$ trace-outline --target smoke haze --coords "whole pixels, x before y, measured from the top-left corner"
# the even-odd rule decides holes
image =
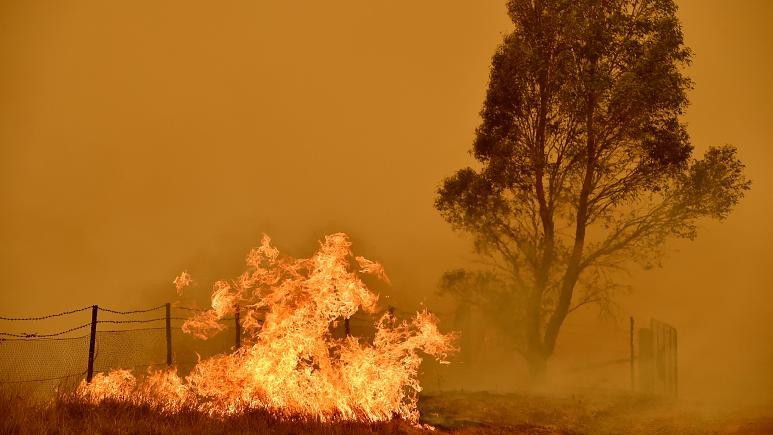
[[[207,2],[165,1],[108,2],[81,0],[65,2],[4,1],[0,8],[0,314],[32,315],[94,304],[130,309],[175,299],[172,278],[188,269],[204,294],[213,280],[241,271],[244,254],[267,232],[283,252],[307,257],[324,234],[343,231],[352,235],[355,253],[383,262],[393,284],[379,289],[385,301],[409,310],[421,302],[450,311],[452,304],[434,295],[442,271],[466,264],[471,259],[469,240],[452,231],[433,208],[434,193],[442,178],[473,162],[468,151],[485,93],[491,54],[511,26],[502,1],[296,2]],[[769,270],[773,261],[773,174],[773,122],[773,70],[773,4],[764,0],[741,2],[689,0],[679,2],[686,41],[696,54],[688,75],[696,82],[686,119],[698,157],[707,146],[734,143],[754,185],[726,223],[705,223],[697,241],[673,243],[661,269],[632,272],[633,293],[620,297],[619,320],[599,320],[593,307],[570,317],[559,341],[556,365],[568,360],[586,361],[605,334],[624,337],[629,314],[643,324],[653,317],[675,324],[680,334],[680,387],[684,396],[773,401],[773,280]]]

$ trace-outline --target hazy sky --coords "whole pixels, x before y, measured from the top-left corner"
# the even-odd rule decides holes
[[[440,179],[472,161],[468,154],[486,87],[490,58],[503,34],[511,29],[503,1],[163,1],[5,1],[0,7],[0,314],[17,315],[45,313],[96,303],[126,309],[174,299],[172,278],[186,268],[207,288],[209,280],[241,271],[243,256],[265,231],[290,255],[308,255],[325,232],[350,232],[360,253],[383,262],[392,278],[391,299],[406,307],[432,295],[442,270],[464,264],[470,245],[445,224],[431,205]],[[725,224],[707,223],[695,243],[675,243],[661,270],[633,273],[634,293],[621,301],[621,312],[645,321],[654,316],[679,327],[685,383],[699,384],[704,376],[722,377],[728,386],[773,390],[773,226],[773,145],[773,85],[773,1],[692,0],[679,2],[687,43],[696,52],[689,73],[696,85],[687,119],[698,156],[708,145],[735,143],[753,181],[752,190]]]

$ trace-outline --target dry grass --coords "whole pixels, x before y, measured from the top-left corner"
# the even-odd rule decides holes
[[[498,431],[512,429],[516,432],[539,434],[630,434],[653,435],[664,434],[695,435],[714,434],[759,435],[773,435],[773,409],[766,408],[741,410],[716,407],[705,407],[685,402],[667,401],[654,397],[622,393],[607,393],[595,392],[591,394],[559,395],[535,395],[472,393],[451,393],[421,398],[420,408],[425,422],[447,430],[476,427]]]
[[[773,434],[773,418],[763,412],[754,414],[720,413],[639,396],[616,394],[577,396],[498,395],[483,393],[448,393],[440,395],[421,397],[420,406],[424,422],[436,427],[435,433],[475,434],[504,433],[540,435],[557,434],[731,434],[744,435]],[[346,423],[324,424],[316,422],[282,421],[260,411],[222,419],[213,418],[194,412],[183,412],[172,415],[161,415],[147,408],[109,402],[94,406],[70,402],[61,398],[45,404],[37,404],[27,401],[18,393],[0,394],[0,433],[5,434],[201,434],[264,433],[293,434],[366,434],[371,433],[416,434],[433,432],[398,420],[379,424]]]
[[[257,411],[227,418],[213,418],[194,411],[185,411],[169,415],[162,415],[146,407],[106,402],[96,406],[58,399],[46,404],[33,404],[17,396],[13,397],[6,395],[0,401],[0,434],[198,434],[242,434],[247,433],[262,434],[266,433],[291,434],[364,434],[368,433],[415,434],[426,432],[399,420],[380,424],[342,423],[325,424],[307,421],[286,421],[277,419],[266,413]]]

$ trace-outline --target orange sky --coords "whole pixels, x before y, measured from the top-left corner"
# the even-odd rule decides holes
[[[439,180],[471,161],[467,154],[485,92],[490,58],[503,33],[511,27],[502,1],[229,1],[35,2],[11,0],[0,3],[0,313],[7,315],[37,314],[96,303],[128,309],[173,299],[172,277],[186,268],[203,283],[240,271],[243,255],[266,231],[282,250],[307,256],[323,233],[349,231],[360,253],[383,262],[392,278],[391,300],[407,307],[431,296],[442,270],[461,265],[469,258],[467,241],[452,232],[431,205]],[[709,145],[735,143],[754,183],[751,191],[725,224],[707,223],[695,243],[676,243],[662,270],[634,273],[635,294],[621,300],[621,311],[643,321],[654,315],[679,327],[683,356],[685,381],[697,386],[705,376],[726,378],[727,387],[773,390],[773,280],[769,271],[773,263],[773,175],[773,122],[773,29],[773,3],[766,0],[692,0],[679,2],[687,41],[696,54],[689,74],[697,84],[686,120],[698,154]]]

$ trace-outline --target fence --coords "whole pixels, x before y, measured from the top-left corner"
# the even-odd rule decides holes
[[[181,331],[182,322],[199,309],[172,305],[168,303],[147,309],[124,311],[94,306],[38,317],[0,317],[0,387],[16,386],[24,389],[25,394],[49,394],[57,388],[69,388],[84,380],[90,380],[94,373],[119,368],[139,370],[173,365],[184,375],[201,359],[238,348],[242,342],[239,309],[232,318],[221,319],[224,328],[218,335],[203,342]],[[580,366],[567,367],[569,374],[577,379],[593,377],[593,373],[613,373],[613,378],[606,381],[621,387],[628,382],[633,391],[676,396],[677,392],[677,334],[673,327],[653,320],[648,328],[640,328],[636,335],[632,318],[623,330],[608,354],[611,358]],[[373,315],[359,313],[338,323],[332,331],[334,336],[357,335],[366,339],[372,339],[374,321],[381,313]],[[437,388],[454,387],[454,383],[443,385],[440,370],[427,365],[425,375],[432,373],[437,377]],[[33,332],[29,330],[42,326],[53,329],[52,321],[61,326],[57,332]],[[469,348],[465,354],[488,355],[488,350]],[[390,311],[400,318],[412,314],[389,307]],[[20,325],[15,332],[7,331],[9,325]],[[471,361],[460,360],[461,367],[470,366]],[[482,342],[473,332],[473,342]],[[463,327],[463,341],[469,330]],[[575,337],[566,337],[569,342]],[[580,337],[579,342],[588,342]]]
[[[90,381],[94,373],[120,368],[143,369],[173,365],[184,375],[200,360],[219,353],[229,352],[241,346],[240,314],[237,306],[234,317],[221,319],[224,328],[218,335],[207,340],[199,340],[181,330],[182,322],[199,309],[174,305],[167,303],[152,308],[126,311],[111,309],[95,305],[39,317],[0,317],[0,387],[20,387],[27,394],[49,394],[56,389],[73,387],[83,380]],[[367,336],[374,331],[375,316],[359,313],[349,319],[344,320],[332,332],[337,336],[350,335],[354,329],[362,336]],[[52,321],[57,325],[65,325],[55,332],[36,332],[40,326],[53,329]],[[406,314],[391,307],[387,309],[394,314]],[[16,331],[7,331],[17,324]],[[265,315],[262,310],[257,319]]]
[[[175,365],[182,371],[189,370],[199,358],[228,351],[239,345],[239,326],[238,317],[222,319],[226,324],[223,332],[212,339],[205,341],[195,340],[181,331],[181,324],[195,309],[167,304],[146,309],[125,311],[111,309],[95,305],[39,317],[0,317],[0,324],[3,330],[16,326],[16,332],[0,331],[0,386],[18,386],[28,392],[51,391],[57,387],[75,385],[83,379],[90,381],[94,373],[119,368],[139,369]],[[50,323],[76,325],[54,332],[30,332],[40,326]]]
[[[627,331],[628,338],[627,347],[628,353],[625,357],[617,358],[577,367],[577,371],[586,370],[606,370],[613,366],[622,366],[627,365],[631,391],[647,394],[653,394],[676,397],[678,392],[677,330],[673,326],[651,318],[649,327],[641,327],[636,330],[634,318],[630,316]],[[618,353],[622,350],[618,345]]]
[[[675,328],[657,320],[645,323],[628,316],[623,323],[618,317],[610,317],[603,321],[594,313],[586,312],[568,318],[562,329],[558,345],[549,362],[549,382],[556,388],[569,390],[616,391],[626,390],[639,393],[669,396],[676,396],[678,391],[677,332]],[[462,351],[454,359],[455,364],[442,372],[450,382],[451,389],[482,389],[499,392],[506,392],[527,388],[531,385],[526,362],[511,343],[520,336],[506,334],[479,311],[466,309],[451,322],[453,330],[461,331],[459,342]]]
[[[652,319],[649,328],[640,328],[639,333],[639,368],[640,390],[645,393],[669,395],[674,397],[678,395],[678,386],[677,331],[674,327],[665,323]]]

